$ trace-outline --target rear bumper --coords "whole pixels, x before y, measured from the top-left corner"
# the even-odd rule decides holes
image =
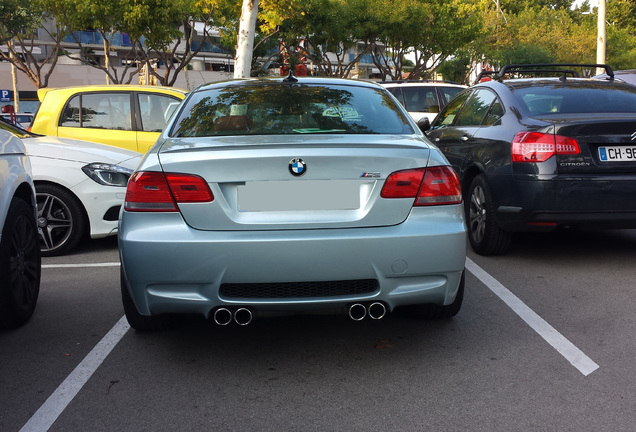
[[[557,225],[586,225],[601,228],[636,228],[636,176],[629,178],[613,179],[609,178],[583,177],[565,179],[559,178],[548,180],[521,180],[501,177],[490,181],[497,210],[498,222],[502,228],[511,231],[524,231],[540,229]]]
[[[341,308],[353,302],[366,301],[383,301],[390,310],[399,305],[426,303],[450,304],[455,298],[466,258],[466,241],[462,207],[457,205],[427,208],[414,208],[406,222],[395,226],[370,228],[262,231],[200,231],[189,228],[178,213],[162,214],[122,213],[119,230],[120,256],[124,275],[136,306],[141,314],[150,315],[165,313],[197,313],[207,316],[218,306],[248,306],[258,311],[302,311]],[[377,289],[363,294],[330,295],[303,297],[287,297],[229,298],[219,294],[221,284],[230,284],[350,281],[364,279],[378,280]]]

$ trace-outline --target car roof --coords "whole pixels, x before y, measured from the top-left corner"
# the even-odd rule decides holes
[[[240,78],[223,81],[218,81],[199,85],[196,89],[207,88],[248,85],[289,84],[311,84],[334,85],[351,85],[363,87],[370,87],[377,88],[378,86],[375,81],[356,80],[352,79],[344,78],[298,76],[289,75],[285,77],[269,77],[247,78]]]
[[[273,77],[245,78],[215,82],[199,85],[193,92],[210,89],[219,88],[224,88],[230,86],[247,86],[258,85],[281,84],[306,84],[323,85],[327,86],[332,85],[344,85],[365,87],[372,88],[382,88],[374,81],[357,80],[342,78],[320,77],[305,77],[307,76],[296,77],[291,75],[286,77]]]
[[[382,81],[378,83],[386,87],[402,86],[409,87],[441,86],[466,88],[467,86],[454,82],[450,81],[441,81],[419,80],[399,80],[395,81]]]
[[[120,91],[133,91],[144,92],[167,93],[175,95],[181,95],[185,96],[188,92],[187,90],[175,87],[161,86],[133,85],[129,84],[116,84],[112,85],[90,85],[52,88],[42,88],[38,89],[37,93],[39,101],[43,101],[47,93],[56,92],[71,94],[83,92],[104,91],[111,91],[115,92]]]

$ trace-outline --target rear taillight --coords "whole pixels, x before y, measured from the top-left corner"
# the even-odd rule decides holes
[[[451,167],[445,166],[424,168],[394,172],[386,180],[381,193],[381,198],[415,198],[414,206],[420,206],[438,205],[449,204],[458,204],[462,202],[461,190],[458,178],[455,172]]]
[[[580,154],[580,149],[578,143],[574,138],[559,135],[544,133],[523,131],[517,134],[512,141],[512,162],[542,162],[557,154],[565,155],[572,154]]]
[[[177,204],[182,203],[211,202],[214,198],[209,186],[203,178],[195,175],[173,173],[149,172],[136,172],[130,178],[127,189],[125,203],[125,211],[171,212],[178,211]]]

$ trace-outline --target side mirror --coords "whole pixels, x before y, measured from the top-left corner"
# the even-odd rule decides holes
[[[416,122],[419,128],[422,132],[425,132],[431,129],[431,124],[429,119],[427,119],[429,118],[425,116]]]

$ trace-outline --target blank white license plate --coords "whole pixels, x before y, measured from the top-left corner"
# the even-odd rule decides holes
[[[291,211],[322,210],[352,210],[360,208],[360,183],[355,181],[311,180],[304,181],[283,181],[249,182],[244,185],[238,186],[238,199],[239,211]]]
[[[599,154],[599,159],[603,162],[611,162],[632,161],[636,161],[636,146],[631,147],[625,146],[604,146],[598,148]]]

